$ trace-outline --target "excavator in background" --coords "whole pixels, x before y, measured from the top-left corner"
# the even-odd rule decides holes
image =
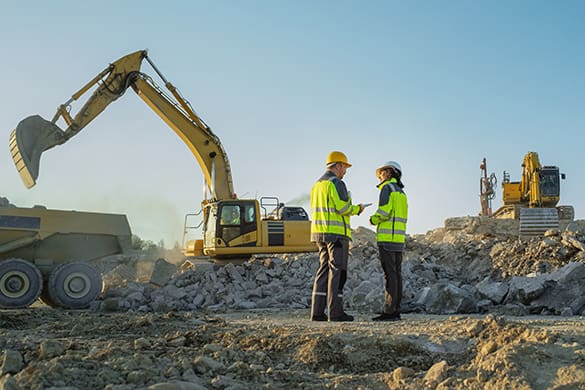
[[[559,228],[559,224],[568,223],[574,219],[574,209],[571,205],[557,206],[560,200],[560,180],[565,178],[565,174],[561,173],[558,166],[541,166],[537,152],[529,152],[523,157],[521,181],[511,182],[509,173],[504,172],[502,186],[503,205],[493,213],[493,217],[519,219],[520,225],[520,237],[526,237],[540,235],[550,228]]]
[[[310,218],[304,209],[296,207],[286,207],[273,197],[257,199],[238,199],[234,191],[231,170],[227,155],[219,139],[210,128],[196,113],[175,87],[166,79],[143,50],[129,54],[112,63],[67,100],[64,104],[60,105],[51,122],[37,115],[24,118],[10,135],[10,148],[13,160],[26,187],[30,188],[35,185],[39,172],[40,157],[43,152],[66,142],[78,133],[130,88],[180,137],[195,157],[201,167],[206,185],[206,189],[202,203],[202,224],[203,238],[186,242],[183,251],[186,256],[208,256],[218,262],[240,261],[255,254],[303,252],[317,251],[316,245],[310,242]],[[141,65],[145,59],[164,83],[171,96],[160,88],[151,77],[140,71]],[[77,100],[96,84],[95,90],[75,116],[71,115],[71,103]],[[63,119],[67,126],[64,131],[56,124],[59,119]],[[277,212],[268,213],[268,207],[271,203],[277,208]]]

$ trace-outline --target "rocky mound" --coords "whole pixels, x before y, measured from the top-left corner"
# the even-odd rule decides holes
[[[579,315],[585,311],[585,301],[580,288],[585,282],[585,224],[579,220],[561,231],[549,231],[546,236],[522,241],[517,238],[517,222],[480,217],[464,217],[448,219],[444,228],[435,229],[426,234],[408,237],[403,265],[404,293],[402,312],[441,314],[470,313]],[[140,281],[133,270],[144,265],[139,261],[129,264],[121,264],[105,276],[108,289],[102,301],[97,301],[94,309],[110,311],[129,310],[141,312],[154,312],[184,310],[213,310],[281,308],[290,309],[309,308],[313,280],[318,263],[318,256],[314,253],[263,257],[256,257],[241,265],[228,264],[224,266],[188,261],[177,267],[160,259],[150,281]],[[379,311],[383,303],[383,278],[373,231],[359,227],[354,233],[344,300],[347,310],[366,313]],[[120,267],[133,277],[121,277]]]

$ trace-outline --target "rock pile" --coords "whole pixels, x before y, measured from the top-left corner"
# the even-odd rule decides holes
[[[561,231],[550,231],[543,237],[522,241],[517,238],[517,222],[480,217],[451,218],[445,222],[445,227],[433,230],[424,235],[408,236],[403,264],[404,297],[402,311],[438,314],[473,313],[574,315],[585,314],[585,299],[582,294],[582,287],[585,283],[585,221],[577,221]],[[220,266],[208,263],[185,262],[182,266],[173,266],[161,260],[169,277],[154,274],[150,281],[136,281],[130,277],[120,278],[120,267],[125,268],[128,275],[132,275],[132,267],[123,263],[104,276],[108,288],[103,299],[95,303],[95,309],[107,311],[128,310],[142,312],[157,312],[175,310],[223,310],[273,308],[298,309],[310,307],[312,283],[318,264],[317,253],[255,257],[245,264]],[[379,311],[383,303],[383,278],[373,231],[359,227],[354,233],[354,240],[349,262],[348,277],[344,292],[347,310],[368,313]]]
[[[3,197],[0,196],[0,207],[14,207],[14,205],[10,203],[10,202],[7,198]]]

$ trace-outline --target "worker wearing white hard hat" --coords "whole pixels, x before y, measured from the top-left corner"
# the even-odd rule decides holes
[[[399,180],[402,175],[402,169],[399,163],[395,161],[387,161],[382,164],[376,168],[376,176],[379,177],[379,172],[380,172],[386,169],[390,168],[396,172],[396,174],[394,175],[397,180]]]
[[[393,321],[400,320],[400,308],[402,297],[402,281],[401,268],[406,232],[406,226],[408,214],[408,206],[407,197],[403,189],[404,185],[401,180],[402,176],[402,167],[395,161],[387,161],[376,168],[376,175],[380,182],[377,186],[380,191],[378,209],[370,218],[370,223],[376,226],[376,236],[382,268],[385,276],[385,302],[382,313],[378,316],[373,318],[374,321]]]

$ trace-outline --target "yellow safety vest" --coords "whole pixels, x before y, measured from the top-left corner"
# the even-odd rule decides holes
[[[401,250],[405,241],[407,219],[408,213],[408,204],[406,195],[402,189],[397,183],[397,179],[393,178],[377,185],[380,190],[380,195],[379,206],[375,213],[371,216],[370,221],[372,224],[377,225],[377,242],[402,244],[395,247]]]
[[[350,216],[359,214],[360,208],[358,205],[352,205],[351,198],[344,183],[332,171],[327,171],[312,187],[310,199],[312,215],[311,230],[311,241],[316,242],[321,242],[334,241],[341,236],[345,238],[351,239]]]

